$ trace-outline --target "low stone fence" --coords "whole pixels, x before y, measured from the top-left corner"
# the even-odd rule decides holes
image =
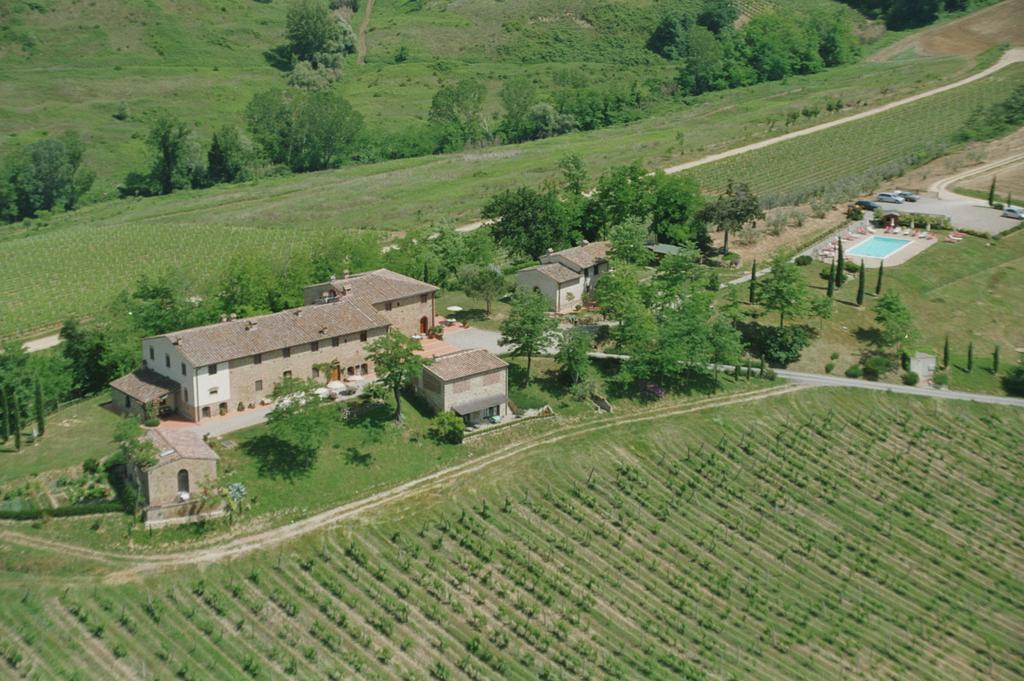
[[[146,529],[153,529],[209,520],[221,517],[227,514],[227,508],[223,501],[194,500],[171,505],[146,508],[144,524]]]

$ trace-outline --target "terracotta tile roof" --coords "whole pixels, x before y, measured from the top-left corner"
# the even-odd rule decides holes
[[[579,280],[581,274],[572,270],[565,266],[559,263],[546,263],[530,267],[519,270],[519,272],[535,271],[547,277],[556,283],[561,284]]]
[[[340,336],[388,326],[388,322],[370,306],[357,300],[343,298],[336,302],[292,309],[272,314],[228,321],[157,336],[168,339],[194,367],[277,350]]]
[[[175,381],[147,368],[142,368],[130,374],[121,377],[111,382],[110,386],[140,402],[146,403],[157,400],[171,392],[176,392],[181,386]]]
[[[352,296],[372,305],[438,291],[437,287],[413,278],[385,269],[379,269],[328,281],[341,296],[346,286],[350,289],[344,295]]]
[[[507,367],[507,363],[495,355],[484,349],[467,349],[441,356],[434,359],[433,363],[423,369],[441,380],[445,382],[456,380]]]
[[[598,241],[551,253],[541,256],[540,262],[547,262],[555,256],[559,256],[566,261],[576,266],[581,270],[607,261],[607,255],[610,248],[610,241]]]
[[[197,459],[218,461],[219,457],[202,438],[200,434],[192,430],[173,428],[175,429],[159,429],[147,430],[144,436],[152,442],[156,448],[158,454],[156,463],[149,467],[151,469],[182,460],[193,460]]]

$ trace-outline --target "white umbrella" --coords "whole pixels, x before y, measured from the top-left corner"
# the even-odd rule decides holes
[[[447,306],[446,311],[456,313],[456,312],[460,312],[464,310],[465,309],[460,306],[457,305]]]

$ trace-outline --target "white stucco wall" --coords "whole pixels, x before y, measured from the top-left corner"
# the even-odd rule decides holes
[[[208,366],[201,366],[195,370],[196,379],[197,405],[201,407],[206,405],[217,404],[221,402],[228,402],[230,407],[231,390],[230,385],[230,371],[228,362],[219,362],[217,366],[217,372],[211,376]],[[215,394],[211,392],[212,388],[216,390]]]
[[[573,311],[580,305],[583,293],[583,285],[581,280],[560,285],[536,270],[523,270],[516,273],[517,288],[532,290],[536,288],[541,291],[550,302],[553,310],[557,313],[561,313]]]

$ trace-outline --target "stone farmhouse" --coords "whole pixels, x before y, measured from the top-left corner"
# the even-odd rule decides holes
[[[132,467],[129,471],[129,479],[136,484],[145,503],[147,528],[177,524],[216,517],[223,514],[224,510],[221,504],[208,505],[203,491],[215,484],[219,457],[195,431],[179,428],[147,430],[143,436],[155,446],[156,462],[144,468]]]
[[[609,268],[608,253],[611,243],[604,241],[590,243],[585,241],[579,246],[559,251],[550,251],[539,259],[540,264],[519,270],[516,274],[517,287],[541,291],[551,303],[553,311],[558,314],[572,312],[583,306],[585,296],[593,292],[598,280]]]
[[[327,381],[367,376],[374,370],[366,355],[366,345],[393,327],[408,335],[424,333],[434,322],[436,286],[384,269],[333,279],[304,289],[305,306],[251,318],[225,320],[219,323],[146,338],[142,340],[143,368],[111,382],[112,407],[119,412],[141,415],[147,406],[157,415],[177,414],[194,422],[213,416],[253,407],[268,400],[275,384],[284,377],[311,378]],[[320,370],[330,364],[329,372]]]
[[[493,420],[502,420],[507,414],[508,363],[484,349],[466,349],[435,357],[432,363],[424,368],[417,384],[417,389],[436,412],[453,411],[464,419],[467,425],[473,425]]]

